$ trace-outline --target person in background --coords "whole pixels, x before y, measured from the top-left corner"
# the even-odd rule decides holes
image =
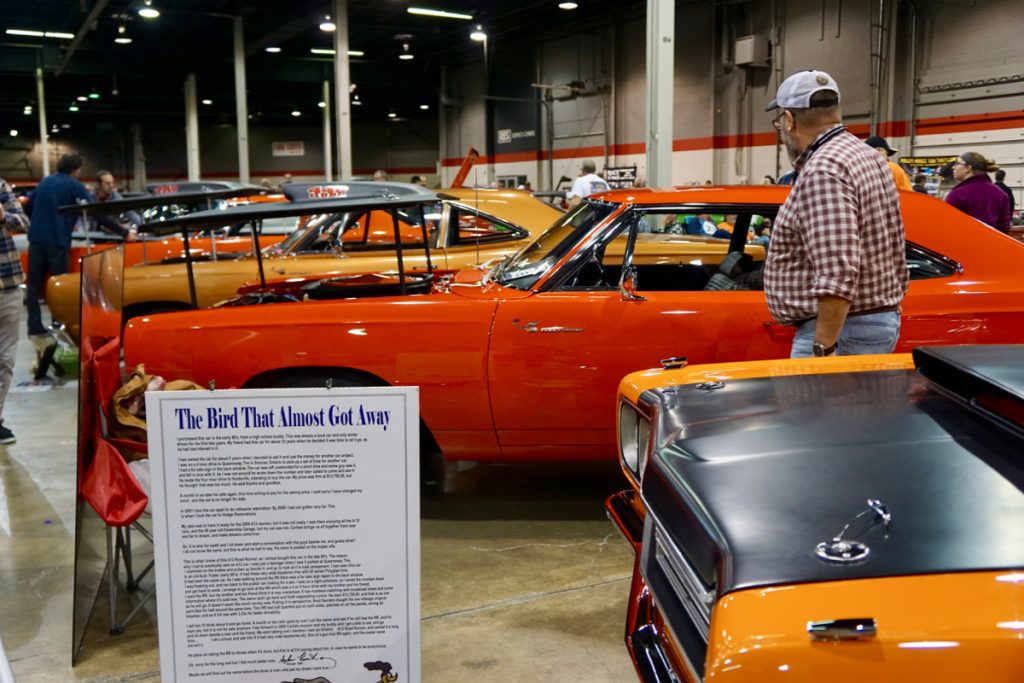
[[[69,271],[69,251],[75,217],[59,213],[58,207],[82,201],[89,202],[93,197],[78,179],[83,161],[77,154],[67,154],[58,161],[57,172],[44,178],[30,196],[25,208],[26,212],[32,219],[28,235],[29,240],[28,277],[26,299],[28,318],[28,334],[37,347],[50,345],[53,340],[42,323],[39,299],[48,276],[63,274]]]
[[[291,173],[284,173],[283,176],[282,182],[275,188],[278,193],[283,193],[284,189],[284,186],[289,184],[293,182],[293,177]]]
[[[946,202],[975,218],[1005,233],[1009,233],[1011,212],[1009,199],[1006,194],[994,184],[987,174],[1000,169],[993,161],[976,152],[966,152],[959,155],[952,165],[953,178],[959,183],[946,195]]]
[[[143,222],[141,217],[137,212],[130,210],[117,216],[105,215],[97,215],[94,220],[102,231],[121,236],[125,241],[134,241],[137,237],[137,232],[135,228]],[[97,202],[103,202],[123,199],[122,195],[116,190],[116,183],[113,175],[110,171],[102,170],[97,173],[97,189],[95,197]]]
[[[892,353],[900,331],[899,307],[908,287],[905,238],[899,195],[885,162],[843,126],[839,88],[834,79],[823,71],[807,70],[790,75],[781,85],[766,111],[779,110],[773,124],[799,176],[776,217],[764,269],[764,288],[769,311],[777,323],[796,327],[790,357]]]
[[[778,185],[790,186],[794,184],[796,180],[797,175],[797,171],[795,169],[792,171],[790,171],[780,176],[777,181]]]
[[[268,190],[273,190],[274,188],[269,178],[262,178],[260,181],[260,186]]]
[[[764,175],[761,181],[761,185],[773,185],[777,183],[774,177],[770,175]]]
[[[926,186],[926,182],[927,178],[924,174],[916,174],[913,179],[912,189],[916,192],[924,193],[928,193]]]
[[[719,238],[728,238],[732,235],[737,218],[737,214],[726,214],[723,220],[717,224],[715,233],[712,236]]]
[[[899,151],[891,148],[883,137],[877,136],[871,136],[864,141],[868,146],[873,148],[887,164],[893,176],[895,182],[898,189],[903,190],[912,190],[912,186],[909,178],[905,170],[898,164],[889,159]]]
[[[5,399],[12,380],[21,317],[22,297],[20,291],[24,278],[17,252],[11,233],[12,229],[29,230],[29,222],[20,202],[5,179],[0,178],[0,444],[14,443],[16,439],[12,431],[3,424],[2,415]]]
[[[388,181],[389,179],[388,173],[383,169],[379,169],[374,172],[373,177],[373,181]]]
[[[994,176],[995,180],[994,184],[1006,193],[1009,198],[1011,214],[1015,211],[1016,202],[1012,190],[1004,183],[1006,174],[1004,170],[1000,169],[995,172]]]
[[[588,159],[581,162],[579,176],[574,182],[571,189],[567,195],[569,209],[580,203],[582,199],[590,195],[610,190],[608,183],[602,178],[596,174],[596,165],[594,161]]]
[[[418,185],[426,188],[426,179],[419,175],[413,175],[410,180],[410,183]]]

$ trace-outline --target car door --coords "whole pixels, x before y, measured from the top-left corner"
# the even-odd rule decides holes
[[[640,299],[632,299],[619,291],[618,283],[629,232],[624,232],[600,249],[604,275],[568,276],[557,286],[524,299],[500,302],[493,323],[488,371],[495,428],[506,458],[536,458],[555,451],[559,456],[588,458],[614,455],[614,399],[619,380],[630,372],[658,366],[661,359],[683,356],[690,364],[787,357],[793,330],[772,324],[762,290],[711,291],[703,289],[714,262],[725,255],[729,242],[664,232],[645,246],[638,281]],[[635,221],[630,230],[649,227],[644,221]],[[575,267],[582,272],[593,264],[585,261]],[[663,216],[644,215],[660,225]]]

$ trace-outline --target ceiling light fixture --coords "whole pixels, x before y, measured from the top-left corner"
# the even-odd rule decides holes
[[[397,114],[394,112],[389,112],[388,114],[388,118],[392,118],[392,119],[397,117]]]
[[[348,56],[361,57],[365,55],[365,52],[360,50],[348,50],[347,53]]]
[[[325,101],[319,101],[317,105],[318,107],[322,109],[326,107],[326,105]]]
[[[124,23],[118,23],[117,36],[116,35],[114,42],[118,44],[129,44],[132,42],[132,38],[126,34],[126,27]]]
[[[11,129],[10,132],[10,136],[13,137],[17,137],[19,133],[17,129]]]
[[[213,101],[210,99],[204,99],[201,101],[203,105],[207,105],[208,106],[213,104]]]
[[[442,18],[464,20],[473,20],[473,15],[426,8],[410,7],[406,10],[409,14]]]
[[[487,34],[483,31],[482,26],[478,24],[474,30],[470,34],[470,39],[477,42],[482,42],[487,40]]]
[[[353,105],[359,106],[363,103],[358,99],[358,96],[356,96],[354,100],[350,103]]]
[[[77,105],[73,104],[69,106],[68,110],[72,112],[77,112],[79,111],[79,107]]]
[[[414,59],[414,55],[409,51],[409,43],[403,43],[403,52],[399,55],[399,59],[407,61]]]
[[[76,99],[81,102],[85,102],[89,99],[85,96],[78,96]]]
[[[565,10],[573,10],[577,8],[578,4],[572,1],[566,1],[564,2],[560,2],[558,5],[559,8]]]
[[[427,104],[422,104],[418,107],[422,110],[429,110],[430,106]]]
[[[74,39],[75,35],[69,33],[42,31],[22,29],[6,29],[6,34],[11,35],[34,37],[39,37],[54,38],[70,40]]]
[[[97,91],[93,91],[88,94],[88,98],[91,99],[100,99],[100,95]]]
[[[293,109],[295,110],[291,111],[291,116],[296,117],[300,117],[302,112],[297,109]]]
[[[153,0],[144,0],[143,5],[139,7],[138,14],[142,17],[148,19],[153,19],[160,16],[160,12],[153,5]]]
[[[324,21],[319,24],[320,30],[327,32],[332,32],[336,31],[337,27],[335,23],[331,21],[330,15],[326,15]]]
[[[269,53],[279,53],[281,52],[281,48],[276,46],[269,46],[265,48],[265,51]]]
[[[320,55],[334,55],[336,50],[331,49],[315,48],[311,48],[309,53]]]

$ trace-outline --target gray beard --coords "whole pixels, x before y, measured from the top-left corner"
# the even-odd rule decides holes
[[[780,135],[785,147],[790,160],[791,164],[795,164],[795,162],[803,152],[803,150],[797,148],[796,144],[786,130],[781,130]]]

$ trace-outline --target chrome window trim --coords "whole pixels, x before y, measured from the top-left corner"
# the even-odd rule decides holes
[[[500,243],[528,238],[531,234],[527,229],[506,219],[500,219],[486,212],[459,201],[450,200],[446,202],[449,211],[453,210],[464,211],[510,229],[510,235],[478,242],[482,244]],[[445,246],[475,246],[476,242],[457,242],[457,231],[448,230],[445,236]]]

